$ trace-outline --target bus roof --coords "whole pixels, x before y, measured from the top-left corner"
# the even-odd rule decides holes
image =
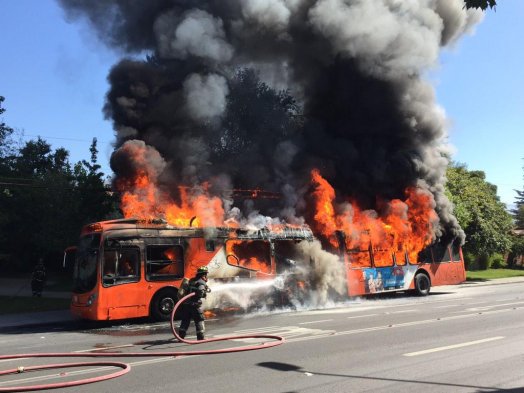
[[[160,219],[150,219],[126,218],[97,222],[86,225],[82,228],[81,236],[99,232],[130,229],[148,229],[159,230],[159,236],[203,237],[254,240],[314,240],[313,234],[309,227],[305,226],[276,225],[269,228],[266,227],[258,229],[226,227],[176,227],[169,224],[164,220]]]

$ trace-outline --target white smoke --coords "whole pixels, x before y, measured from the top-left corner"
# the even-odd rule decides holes
[[[299,0],[242,0],[240,1],[243,16],[248,20],[253,20],[265,28],[272,29],[279,31],[283,31],[287,28],[291,16],[298,6],[301,1]]]
[[[207,120],[221,115],[225,109],[226,103],[226,99],[228,92],[227,82],[225,78],[216,74],[203,75],[197,74],[190,74],[184,82],[183,87],[186,100],[186,104],[188,111],[195,120]]]
[[[233,54],[233,49],[231,45],[226,42],[222,19],[214,17],[203,10],[195,9],[186,13],[186,14],[181,22],[180,17],[173,12],[169,12],[159,16],[155,23],[154,28],[157,39],[158,50],[162,57],[185,59],[189,56],[194,56],[203,58],[217,62],[226,62],[230,60]]]
[[[302,241],[295,245],[295,251],[296,259],[286,261],[289,266],[274,279],[252,281],[236,277],[233,281],[223,283],[219,280],[210,280],[209,286],[213,290],[207,297],[205,307],[209,309],[218,308],[237,307],[247,310],[251,308],[262,308],[274,306],[290,306],[296,309],[323,307],[330,304],[334,304],[340,297],[347,293],[345,266],[339,257],[326,251],[322,250],[320,241]],[[238,269],[224,263],[222,268],[212,271],[213,278],[232,276],[238,273]]]

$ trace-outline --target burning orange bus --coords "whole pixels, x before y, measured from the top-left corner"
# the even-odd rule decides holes
[[[307,228],[281,226],[277,229],[250,230],[235,228],[212,228],[174,227],[161,220],[119,219],[86,225],[82,230],[79,243],[75,250],[75,262],[73,272],[73,294],[71,306],[72,313],[80,318],[94,320],[114,320],[149,316],[158,321],[168,320],[177,298],[178,288],[184,277],[191,277],[199,266],[208,265],[210,278],[230,279],[235,277],[264,279],[274,277],[280,272],[293,243],[313,240],[312,232]],[[73,250],[69,248],[65,253],[70,257]]]
[[[163,220],[119,219],[86,225],[82,230],[79,243],[75,250],[75,262],[73,272],[74,287],[71,308],[72,313],[80,318],[94,320],[112,320],[142,317],[150,317],[158,321],[168,320],[178,296],[178,288],[183,278],[192,276],[200,265],[208,266],[211,278],[217,280],[255,280],[274,279],[280,275],[286,281],[284,286],[291,291],[291,297],[300,293],[302,304],[308,290],[314,289],[312,276],[297,268],[296,264],[308,265],[314,261],[295,261],[297,257],[295,248],[298,243],[316,241],[309,228],[281,226],[274,230],[262,229],[172,227]],[[406,250],[379,249],[370,242],[360,241],[360,248],[350,248],[351,244],[343,232],[337,231],[338,248],[330,250],[345,273],[344,296],[358,296],[391,291],[414,291],[420,295],[428,295],[431,286],[455,284],[465,281],[465,271],[461,249],[458,243],[437,243],[425,248],[415,259]],[[291,299],[287,297],[281,305],[289,304]],[[70,247],[65,254],[71,256]]]
[[[429,294],[431,286],[450,285],[462,283],[466,279],[465,266],[459,240],[447,242],[438,242],[426,247],[416,255],[416,259],[405,250],[401,249],[382,248],[376,247],[369,241],[365,247],[351,248],[347,247],[343,232],[338,236],[341,240],[341,247],[346,267],[348,292],[349,296],[354,296],[392,291],[410,290],[419,295],[424,296]]]

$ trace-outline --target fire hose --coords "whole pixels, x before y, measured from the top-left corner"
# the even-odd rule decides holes
[[[284,342],[284,338],[280,336],[263,334],[229,336],[200,340],[199,341],[182,339],[176,331],[174,319],[175,314],[180,305],[189,298],[196,294],[192,293],[180,299],[175,305],[171,314],[171,330],[178,341],[192,345],[197,344],[231,340],[252,338],[260,338],[274,340],[260,344],[219,349],[194,351],[156,352],[131,352],[127,353],[117,352],[93,353],[74,353],[66,352],[44,353],[35,353],[4,355],[0,355],[0,360],[5,360],[27,358],[54,358],[103,357],[170,357],[200,355],[217,354],[246,351],[269,348],[280,345]],[[37,385],[15,386],[0,388],[0,392],[13,392],[34,391],[82,385],[106,380],[118,377],[129,372],[131,368],[129,364],[118,362],[101,361],[97,362],[64,363],[25,367],[20,366],[15,369],[0,371],[0,376],[21,373],[28,371],[76,367],[109,366],[121,368],[122,369],[112,373],[95,377],[65,382]]]

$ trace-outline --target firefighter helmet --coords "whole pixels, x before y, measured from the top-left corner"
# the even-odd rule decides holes
[[[204,275],[208,274],[208,268],[206,266],[202,266],[197,269],[197,275]]]

